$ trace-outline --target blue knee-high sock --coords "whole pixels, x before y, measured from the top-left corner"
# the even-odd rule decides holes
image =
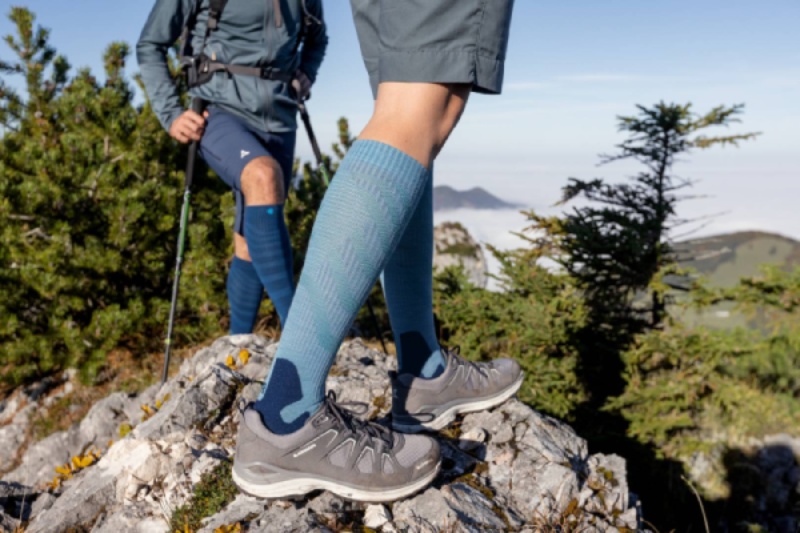
[[[244,230],[249,252],[255,269],[280,318],[281,324],[285,325],[294,292],[292,265],[292,252],[285,222],[283,204],[269,205],[246,206],[245,212]]]
[[[430,171],[423,195],[398,245],[383,272],[382,283],[398,353],[398,372],[425,378],[433,378],[441,374],[445,366],[436,334],[433,317],[432,292],[433,236],[433,212],[432,173]]]
[[[234,256],[227,278],[227,291],[230,310],[230,335],[252,333],[262,298],[264,288],[257,274],[252,262]]]
[[[373,141],[356,141],[344,158],[324,199],[315,222],[303,270],[292,306],[291,316],[283,332],[278,350],[261,396],[255,405],[270,431],[283,434],[298,430],[323,401],[325,381],[338,349],[371,288],[397,245],[423,193],[428,173],[417,161],[391,146]]]

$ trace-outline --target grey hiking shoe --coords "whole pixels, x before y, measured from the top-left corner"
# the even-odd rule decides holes
[[[413,433],[425,430],[440,430],[452,422],[458,414],[484,410],[497,406],[512,397],[521,386],[524,376],[519,363],[510,359],[497,359],[490,362],[475,363],[462,359],[457,348],[453,350],[441,349],[447,365],[441,375],[432,379],[421,379],[408,374],[399,375],[392,373],[393,400],[392,407],[392,427],[397,431]]]
[[[258,497],[275,498],[303,495],[316,490],[327,490],[347,499],[375,502],[392,501],[406,497],[426,487],[436,476],[440,467],[440,452],[438,443],[430,437],[403,435],[371,422],[359,420],[354,414],[337,405],[335,396],[331,391],[317,412],[309,418],[303,427],[290,435],[275,435],[265,427],[258,412],[251,408],[245,410],[240,426],[232,475],[234,481],[242,491]]]

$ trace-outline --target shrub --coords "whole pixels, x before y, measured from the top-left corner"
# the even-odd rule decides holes
[[[181,198],[185,153],[164,132],[148,106],[134,107],[132,88],[122,73],[129,49],[124,43],[112,43],[104,53],[106,81],[101,83],[87,68],[69,76],[69,64],[48,45],[48,31],[34,26],[34,16],[24,8],[12,8],[10,19],[17,25],[18,37],[9,39],[20,60],[2,67],[25,78],[25,98],[3,84],[0,88],[0,121],[5,129],[0,156],[0,289],[4,296],[0,304],[0,377],[11,384],[69,367],[80,368],[83,378],[91,380],[112,347],[124,345],[156,350],[167,320]],[[192,199],[193,208],[179,309],[178,341],[198,341],[220,331],[220,310],[224,308],[224,260],[229,253],[221,206],[219,180],[201,180]]]
[[[493,292],[475,287],[468,283],[461,270],[449,267],[435,277],[435,314],[438,319],[441,339],[445,344],[459,345],[468,357],[487,360],[499,357],[511,357],[520,362],[525,370],[526,379],[519,396],[534,407],[557,416],[569,418],[578,404],[585,399],[585,393],[576,376],[578,357],[576,334],[583,326],[586,319],[586,310],[582,298],[569,277],[550,272],[536,263],[536,253],[524,250],[506,252],[492,251],[502,265],[499,279],[505,292]]]

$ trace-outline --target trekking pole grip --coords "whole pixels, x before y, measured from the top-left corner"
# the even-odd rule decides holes
[[[190,144],[188,153],[184,184],[186,191],[190,190],[194,175],[194,168],[197,157],[199,142],[193,140]],[[193,111],[202,116],[206,106],[206,102],[202,98],[194,97],[190,106]]]
[[[191,109],[199,114],[202,114],[206,107],[206,103],[204,99],[197,97],[192,98]]]

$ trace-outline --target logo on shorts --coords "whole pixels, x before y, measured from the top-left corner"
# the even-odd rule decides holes
[[[245,150],[241,150],[240,154],[240,158],[244,158],[250,154],[250,152]]]

